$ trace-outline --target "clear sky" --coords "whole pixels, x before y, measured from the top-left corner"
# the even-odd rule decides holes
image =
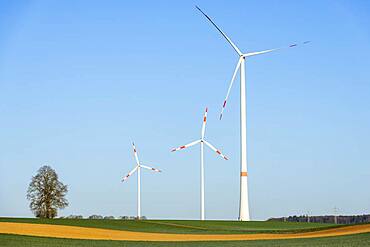
[[[236,54],[204,17],[193,6],[198,3],[244,52],[279,47],[294,42],[313,41],[308,45],[252,58],[247,63],[247,82],[249,186],[251,217],[255,219],[297,214],[331,214],[336,206],[341,214],[355,214],[370,213],[370,96],[370,3],[366,1],[333,0],[311,1],[198,1],[108,1],[0,1],[0,38],[0,216],[32,216],[25,196],[30,179],[43,164],[50,164],[69,187],[68,199],[71,204],[60,215],[79,214],[86,216],[93,214],[121,216],[136,214],[136,175],[123,184],[120,179],[135,166],[130,143],[136,141],[140,159],[163,170],[161,174],[142,171],[142,213],[151,218],[199,219],[199,194],[200,188],[199,147],[171,154],[170,149],[199,138],[204,107],[209,106],[209,120],[205,137],[231,158],[228,162],[223,160],[207,149],[205,155],[206,197],[206,218],[211,219],[236,219],[238,215],[239,183],[239,83],[235,83],[223,120],[219,121],[218,116],[237,58]]]

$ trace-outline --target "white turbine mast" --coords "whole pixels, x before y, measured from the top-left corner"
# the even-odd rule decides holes
[[[206,14],[197,6],[196,7],[212,24],[221,34],[232,47],[235,51],[238,54],[239,58],[232,77],[225,99],[223,103],[220,115],[220,119],[222,119],[223,114],[234,80],[239,69],[240,71],[240,138],[240,149],[241,147],[240,156],[240,170],[241,168],[240,177],[240,195],[239,216],[239,220],[244,221],[249,221],[250,219],[249,209],[248,192],[248,184],[247,161],[247,148],[246,107],[246,94],[245,71],[245,62],[246,58],[257,55],[259,55],[279,50],[283,48],[291,48],[296,46],[299,44],[292,44],[288,46],[272,49],[254,52],[242,53],[240,50],[222,30],[214,23],[210,17]],[[306,41],[302,43],[306,45],[310,41]]]
[[[205,135],[205,130],[207,119],[208,108],[206,108],[203,119],[203,122],[201,132],[201,139],[194,141],[190,143],[171,150],[172,152],[187,148],[195,145],[199,143],[200,143],[200,158],[201,178],[201,214],[200,216],[201,220],[205,220],[205,208],[204,203],[205,205],[204,192],[204,144],[214,151],[225,160],[229,160],[226,156],[222,154],[220,150],[216,148],[211,144],[204,139]]]
[[[137,181],[138,185],[137,196],[137,216],[139,220],[141,217],[141,168],[147,169],[150,170],[157,172],[161,172],[161,170],[151,167],[144,165],[140,162],[137,154],[137,150],[134,143],[132,143],[133,147],[133,150],[136,163],[136,167],[125,176],[122,180],[122,182],[126,181],[127,179],[137,171],[137,176],[138,180]]]

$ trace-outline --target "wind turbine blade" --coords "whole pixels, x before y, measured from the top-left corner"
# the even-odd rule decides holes
[[[129,178],[138,168],[138,166],[136,166],[133,170],[128,173],[122,180],[122,182],[123,182]]]
[[[220,121],[222,118],[224,109],[225,109],[228,98],[231,91],[231,89],[233,85],[233,83],[235,79],[236,75],[241,63],[241,61],[243,58],[241,57],[238,61],[238,62],[235,68],[231,81],[228,89],[227,94],[223,103],[223,104],[220,115]]]
[[[140,165],[140,167],[144,167],[143,168],[157,172],[163,172],[161,170],[147,166],[144,165]]]
[[[205,129],[207,118],[208,109],[207,107],[204,114],[203,121],[201,135],[201,136],[203,140],[205,133]]]
[[[190,147],[199,143],[200,143],[201,140],[197,140],[197,141],[192,142],[188,144],[181,146],[177,148],[172,149],[171,152],[177,151],[183,149]]]
[[[255,52],[251,52],[244,55],[246,57],[252,56],[259,55],[271,52],[282,49],[280,48],[274,48],[276,49],[272,49],[261,51]]]
[[[214,23],[210,17],[206,14],[197,6],[195,6],[213,25],[221,34],[233,48],[241,57],[242,53],[238,48],[224,32]]]
[[[261,51],[256,52],[252,52],[244,54],[243,57],[247,57],[252,56],[259,55],[275,51],[287,48],[292,48],[297,46],[300,44],[294,43],[296,44],[292,44],[288,46],[277,48]],[[311,41],[306,41],[302,43],[303,45],[308,43]]]
[[[139,161],[136,148],[134,143],[132,143],[133,147],[133,150],[135,158],[137,165],[139,165]]]
[[[225,155],[221,153],[222,152],[213,146],[213,145],[206,141],[203,142],[214,151],[220,156],[226,160],[228,160],[228,159]]]

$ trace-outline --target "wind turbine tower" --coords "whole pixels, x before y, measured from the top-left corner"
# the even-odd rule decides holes
[[[137,171],[137,187],[138,185],[137,194],[137,218],[140,219],[141,217],[141,168],[147,169],[150,170],[157,172],[161,172],[161,170],[144,165],[139,161],[137,153],[137,150],[134,143],[133,144],[133,150],[136,163],[136,164],[135,168],[126,175],[122,180],[122,182],[126,181],[129,177]]]
[[[250,219],[249,207],[248,192],[248,182],[247,159],[247,124],[246,101],[246,78],[245,65],[246,59],[252,56],[263,54],[278,50],[284,48],[284,47],[260,51],[254,52],[242,53],[240,50],[222,30],[214,23],[210,17],[206,14],[197,6],[196,7],[211,23],[226,40],[231,46],[237,54],[239,58],[235,69],[224,101],[222,107],[220,118],[221,120],[234,80],[239,69],[240,71],[240,193],[239,216],[239,220],[244,221],[249,221]],[[294,47],[298,44],[292,44],[286,47],[289,48]],[[307,41],[303,43],[304,45],[310,41]]]
[[[208,108],[206,108],[203,118],[203,122],[201,132],[201,138],[188,144],[175,148],[171,150],[172,152],[184,149],[192,146],[198,144],[200,144],[200,153],[201,183],[201,214],[200,218],[201,220],[205,220],[205,199],[204,170],[204,144],[214,151],[215,152],[221,157],[226,160],[229,160],[226,156],[221,153],[221,151],[216,148],[211,144],[205,140],[205,129],[207,120]]]

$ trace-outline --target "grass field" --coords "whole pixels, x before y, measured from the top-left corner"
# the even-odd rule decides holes
[[[20,218],[0,218],[0,222],[8,222],[29,223],[59,225],[88,227],[137,232],[196,234],[237,234],[270,233],[291,233],[313,231],[338,227],[337,225],[308,223],[272,222],[250,222],[216,221],[190,221],[168,220],[124,221],[126,220],[85,220],[57,219],[47,220]],[[14,235],[10,234],[0,234],[0,246],[28,246],[35,247],[58,246],[62,247],[67,246],[103,246],[127,246],[131,247],[138,246],[199,246],[223,246],[227,247],[246,246],[352,246],[370,246],[370,233],[342,236],[314,238],[281,240],[259,240],[237,241],[225,241],[181,242],[156,242],[134,241],[85,240],[52,238]]]
[[[294,246],[301,247],[318,246],[322,247],[326,246],[333,247],[355,247],[359,246],[363,247],[370,246],[370,233],[365,234],[361,234],[346,236],[322,238],[302,239],[280,240],[268,240],[246,241],[233,241],[211,242],[137,242],[115,241],[106,241],[98,240],[100,241],[82,240],[60,239],[36,237],[21,236],[2,234],[0,234],[0,246],[5,247],[18,247],[22,246],[37,247],[47,247],[51,246],[56,247],[67,247],[65,246],[78,247],[142,247],[146,246],[151,247],[158,247],[162,246],[169,247],[194,247],[198,246],[203,247],[224,247],[255,246],[259,247],[264,246],[274,247],[281,246]]]
[[[258,233],[289,233],[309,231],[336,227],[339,225],[312,223],[277,222],[250,221],[252,222],[226,221],[205,221],[183,220],[146,220],[142,221],[128,220],[96,220],[82,219],[78,220],[72,219],[42,219],[20,218],[0,218],[0,222],[14,222],[27,223],[50,224],[89,227],[118,230],[122,230],[143,232],[166,233],[197,234],[235,234]]]

